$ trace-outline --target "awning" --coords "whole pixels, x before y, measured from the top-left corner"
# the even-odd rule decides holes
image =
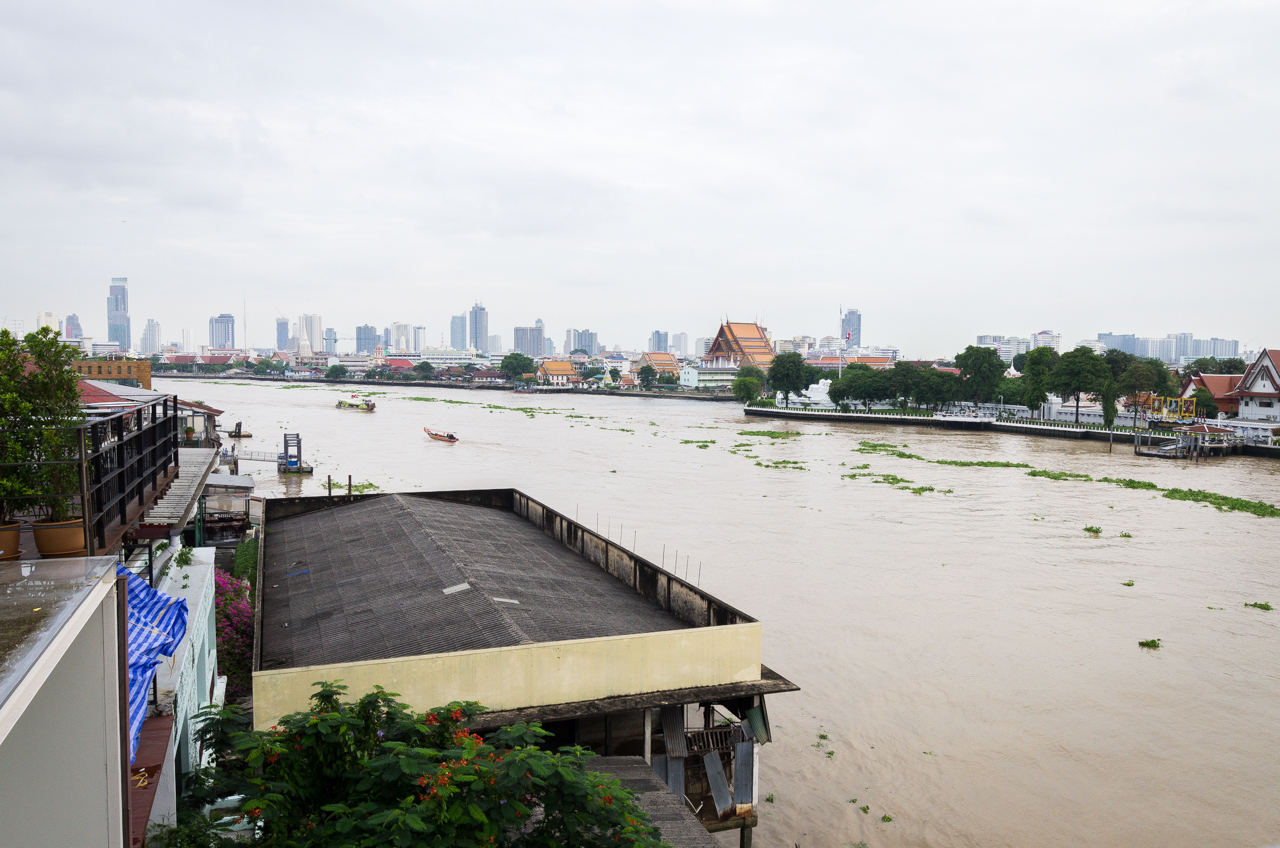
[[[147,703],[152,681],[163,656],[172,656],[185,635],[188,612],[187,602],[156,590],[121,565],[117,565],[116,576],[127,577],[127,603],[128,609],[127,632],[128,688],[130,749],[130,765],[134,760],[147,711]]]

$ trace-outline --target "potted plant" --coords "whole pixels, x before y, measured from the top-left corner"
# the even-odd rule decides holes
[[[195,430],[193,426],[188,425],[184,429],[184,439],[186,442],[190,442],[194,441],[194,436]]]
[[[57,332],[47,326],[24,337],[22,348],[26,366],[22,381],[23,396],[30,404],[31,412],[25,432],[30,433],[33,446],[31,473],[37,514],[42,516],[31,524],[37,547],[42,557],[83,556],[86,552],[84,525],[79,501],[80,471],[78,464],[78,427],[83,421],[80,405],[79,379],[72,367],[78,353],[60,340]]]

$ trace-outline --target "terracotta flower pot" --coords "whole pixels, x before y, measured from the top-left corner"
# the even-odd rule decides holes
[[[59,522],[33,522],[32,526],[37,548],[43,558],[58,558],[86,556],[83,522],[80,518]]]
[[[13,560],[18,558],[21,554],[19,547],[21,522],[0,524],[0,561]]]

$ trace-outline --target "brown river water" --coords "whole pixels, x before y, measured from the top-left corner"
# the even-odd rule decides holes
[[[259,480],[259,494],[321,493],[327,473],[394,490],[515,487],[671,567],[674,561],[704,588],[764,622],[764,661],[803,688],[769,701],[776,742],[762,751],[760,845],[840,846],[1257,846],[1280,841],[1280,614],[1244,607],[1249,602],[1280,604],[1280,518],[1262,518],[1103,483],[1028,477],[1024,469],[948,466],[857,450],[861,440],[889,443],[926,459],[1023,461],[1037,468],[1140,480],[1280,503],[1280,461],[1237,457],[1195,463],[1134,457],[1128,446],[972,432],[746,418],[736,404],[415,388],[376,395],[376,414],[339,411],[333,404],[351,389],[161,380],[155,388],[211,404],[256,435],[245,448],[277,451],[284,431],[300,432],[314,478],[282,482],[270,465],[245,463]],[[935,490],[916,494],[868,477],[842,478],[865,462],[863,473],[892,474]],[[422,426],[455,431],[463,441],[453,446],[428,441]],[[785,439],[738,434],[744,430],[794,430],[804,435]],[[1140,649],[1138,640],[1161,638],[1160,650]]]

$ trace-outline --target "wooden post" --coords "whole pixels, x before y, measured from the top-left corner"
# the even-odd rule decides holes
[[[350,474],[348,477],[348,494],[350,497],[353,493],[352,477]]]
[[[644,758],[647,763],[652,764],[652,708],[646,708],[644,712]]]
[[[327,474],[327,487],[328,497],[332,499],[332,476]]]

